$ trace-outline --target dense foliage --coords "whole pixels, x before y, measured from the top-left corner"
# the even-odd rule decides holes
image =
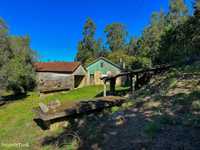
[[[33,67],[33,61],[35,57],[34,53],[30,47],[30,41],[29,37],[25,36],[24,37],[18,36],[12,36],[8,34],[8,29],[6,25],[2,19],[0,19],[0,82],[1,88],[12,90],[15,94],[27,92],[25,91],[30,90],[35,86],[35,73]]]
[[[96,40],[94,36],[95,36],[96,28],[96,26],[93,21],[89,18],[88,18],[84,26],[83,33],[83,38],[78,44],[78,50],[79,50],[77,54],[77,58],[76,59],[84,64],[87,64],[94,60],[94,59],[104,55],[104,53],[102,45],[102,40],[100,39]]]
[[[170,0],[169,6],[169,10],[166,14],[163,11],[159,12],[153,12],[150,23],[144,30],[141,37],[135,38],[128,38],[128,32],[124,24],[118,23],[113,23],[106,26],[104,31],[106,40],[104,45],[102,41],[97,47],[95,36],[96,27],[91,19],[86,22],[84,29],[83,35],[83,39],[79,45],[77,58],[85,65],[100,56],[104,56],[116,63],[120,64],[122,61],[125,62],[127,68],[134,69],[144,67],[150,67],[153,65],[171,63],[171,64],[190,61],[195,60],[200,58],[200,43],[199,45],[200,37],[200,1],[196,0],[194,4],[194,15],[189,15],[186,5],[183,0]],[[89,36],[84,33],[88,30]],[[86,59],[87,63],[83,60]],[[91,43],[89,44],[83,44],[85,43]]]

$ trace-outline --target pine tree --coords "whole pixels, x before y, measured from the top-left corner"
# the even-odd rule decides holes
[[[100,51],[101,45],[101,41],[96,41],[95,38],[96,26],[94,22],[89,18],[88,18],[84,26],[83,31],[83,38],[78,44],[78,52],[76,58],[76,60],[81,62],[84,65],[88,64],[90,62],[96,58],[98,51]]]
[[[198,19],[200,19],[200,0],[196,0],[194,7],[194,16]]]
[[[110,51],[115,52],[113,51],[125,50],[126,46],[126,40],[128,33],[126,30],[124,25],[120,23],[112,23],[114,24],[107,25],[104,31],[106,35],[107,44],[108,44]]]
[[[155,63],[157,56],[159,52],[159,45],[161,38],[162,35],[164,34],[166,26],[165,23],[165,17],[163,12],[162,11],[158,13],[153,13],[151,18],[151,22],[150,24],[144,31],[141,38],[139,40],[140,48],[140,52],[143,57],[147,57],[149,58]]]
[[[185,3],[184,4],[184,0],[170,0],[169,12],[168,12],[167,16],[168,22],[170,26],[171,27],[175,27],[187,19],[188,14],[188,10]]]

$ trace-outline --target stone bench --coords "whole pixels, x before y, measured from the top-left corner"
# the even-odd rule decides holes
[[[97,111],[114,106],[118,106],[125,102],[126,100],[125,98],[113,96],[107,96],[109,97],[104,97],[92,99],[92,100],[76,102],[75,101],[73,105],[68,106],[64,104],[54,108],[53,107],[54,111],[51,110],[53,109],[49,107],[49,104],[47,105],[39,103],[40,107],[34,109],[36,116],[34,119],[39,126],[43,129],[49,129],[50,125],[55,122],[60,121],[62,121],[67,119],[70,117],[78,117],[78,116],[83,114],[90,113]]]

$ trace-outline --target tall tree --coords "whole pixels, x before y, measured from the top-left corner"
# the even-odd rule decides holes
[[[162,35],[164,34],[165,30],[165,17],[163,12],[162,11],[158,13],[153,13],[152,15],[150,24],[144,31],[141,38],[139,40],[140,48],[140,52],[143,57],[147,57],[150,58],[154,63],[156,60],[156,58],[159,52],[159,43]]]
[[[192,20],[192,26],[190,23],[190,29],[191,29],[193,34],[192,35],[192,48],[194,52],[194,54],[198,57],[200,57],[200,32],[199,33],[200,29],[200,0],[196,0],[194,6],[194,15],[191,20]]]
[[[96,40],[95,39],[96,26],[94,22],[89,18],[88,18],[84,26],[83,31],[83,38],[78,44],[78,52],[76,57],[78,61],[79,61],[85,65],[88,59],[93,59],[93,56],[96,55],[96,54],[98,50],[98,44]]]
[[[200,32],[199,34],[200,28],[200,23],[198,15],[198,1],[196,1],[195,6],[194,16],[186,16],[188,20],[183,20],[176,26],[175,26],[169,30],[167,30],[160,43],[160,51],[159,58],[161,63],[177,63],[185,61],[190,62],[200,58],[200,50],[199,52],[200,46],[199,42],[200,40]]]
[[[130,40],[127,46],[127,54],[130,55],[134,56],[138,56],[140,52],[139,53],[138,39],[132,37],[131,39],[130,37]]]
[[[105,57],[107,54],[107,50],[104,44],[103,45],[103,41],[100,37],[96,42],[95,46],[96,52],[95,50],[94,57],[96,58],[101,57]]]
[[[3,71],[3,65],[5,65],[8,61],[11,56],[11,52],[9,48],[8,41],[8,30],[7,26],[4,21],[4,20],[0,18],[0,82],[1,86],[0,88],[5,88],[6,85],[5,78],[4,74],[2,73]]]
[[[166,15],[162,11],[159,13],[153,13],[150,24],[144,31],[140,40],[139,39],[141,51],[143,54],[143,56],[148,57],[152,60],[153,64],[157,64],[160,60],[160,51],[163,51],[163,46],[162,49],[160,45],[162,41],[162,46],[163,44],[162,37],[168,36],[170,32],[176,28],[178,26],[186,21],[187,21],[188,15],[188,11],[186,6],[184,2],[184,0],[170,0],[169,11]],[[169,43],[165,43],[166,47],[169,46]]]
[[[200,0],[196,0],[195,2],[194,9],[194,15],[195,17],[200,19]]]
[[[16,94],[20,93],[25,92],[34,88],[35,84],[35,72],[33,68],[33,62],[35,58],[35,55],[30,47],[30,41],[28,37],[22,37],[20,36],[14,37],[7,34],[7,29],[4,22],[2,20],[0,23],[4,25],[0,25],[0,32],[1,36],[0,41],[0,79],[1,85],[4,85],[7,89],[11,90]]]
[[[185,0],[170,0],[169,13],[168,11],[167,18],[168,22],[170,26],[170,27],[174,27],[178,25],[187,19],[188,14],[188,10],[184,1]]]
[[[120,23],[112,23],[114,24],[107,25],[104,31],[106,35],[107,41],[107,43],[109,47],[112,52],[120,50],[124,50],[126,46],[126,40],[128,32],[126,30],[124,25]]]

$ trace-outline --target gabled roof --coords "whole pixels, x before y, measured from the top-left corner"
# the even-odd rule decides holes
[[[121,70],[123,70],[123,68],[122,67],[118,65],[103,57],[100,57],[94,61],[87,66],[87,68],[91,65],[95,63],[100,60],[103,60],[109,63],[117,68]]]
[[[72,73],[81,65],[80,62],[36,62],[38,63],[34,63],[34,66],[36,70],[36,72],[53,72],[68,73]]]

